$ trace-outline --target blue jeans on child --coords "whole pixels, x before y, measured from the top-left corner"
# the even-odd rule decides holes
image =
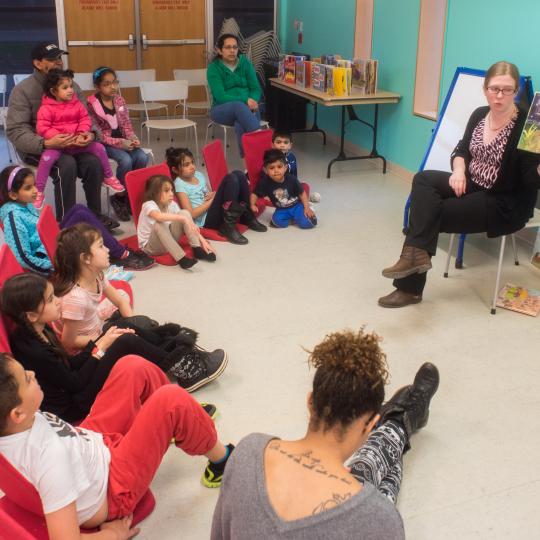
[[[234,126],[236,134],[240,155],[243,159],[244,155],[241,139],[243,134],[247,132],[252,132],[260,129],[260,111],[251,111],[245,102],[235,101],[213,106],[210,111],[210,117],[213,121],[223,125]]]
[[[105,145],[107,156],[117,163],[116,177],[124,184],[125,176],[127,172],[147,167],[148,161],[148,156],[141,148],[137,148],[131,151],[127,151],[123,149]]]
[[[304,215],[304,208],[302,203],[298,203],[290,208],[276,208],[276,209],[271,219],[276,227],[281,228],[286,228],[291,221],[297,224],[300,228],[307,229],[313,228],[317,223],[317,217],[309,218]]]

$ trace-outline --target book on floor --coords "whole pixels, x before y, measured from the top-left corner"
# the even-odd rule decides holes
[[[535,94],[528,113],[520,138],[517,148],[526,151],[540,154],[540,92],[535,93]]]
[[[507,283],[501,290],[499,293],[496,304],[499,307],[532,316],[537,316],[540,311],[540,290],[530,288],[526,288]]]

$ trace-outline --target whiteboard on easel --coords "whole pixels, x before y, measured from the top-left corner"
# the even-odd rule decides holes
[[[433,134],[432,140],[422,164],[421,170],[437,170],[451,172],[450,156],[463,135],[470,116],[476,108],[487,105],[483,90],[485,71],[462,68],[458,67],[442,108],[438,122]]]
[[[488,105],[483,92],[483,84],[486,71],[461,67],[457,67],[456,71],[442,108],[428,148],[419,170],[437,170],[451,172],[450,156],[463,135],[470,116],[477,107]],[[516,102],[529,103],[532,96],[532,85],[529,77],[520,76],[520,90],[516,97]]]

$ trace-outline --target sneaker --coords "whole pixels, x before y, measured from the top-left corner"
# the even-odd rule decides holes
[[[409,442],[411,435],[426,425],[429,417],[429,406],[432,398],[438,389],[440,377],[437,367],[433,364],[428,362],[423,364],[418,371],[415,377],[413,384],[404,387],[397,391],[388,402],[383,405],[380,412],[381,417],[378,424],[381,425],[388,420],[397,420],[404,428],[408,439],[406,449],[410,448]]]
[[[224,350],[219,349],[209,352],[197,347],[184,354],[183,358],[172,367],[169,372],[176,378],[178,384],[188,392],[193,392],[220,376],[226,368],[228,361],[228,357]]]
[[[235,447],[232,443],[225,446],[229,450],[227,457],[223,461],[216,463],[212,462],[209,460],[202,476],[201,481],[204,486],[210,488],[215,488],[220,487],[225,469],[227,463]]]
[[[42,210],[43,206],[44,206],[45,194],[42,192],[39,192],[38,190],[35,201],[33,203],[34,207],[39,211]]]
[[[96,216],[105,227],[110,231],[119,227],[120,223],[106,215],[102,214],[96,214]]]
[[[147,270],[155,264],[154,259],[146,256],[144,258],[132,251],[128,251],[128,253],[125,257],[118,259],[111,259],[111,264],[115,264],[119,266],[123,266],[125,269],[137,271]]]
[[[182,269],[187,270],[194,266],[198,261],[185,255],[185,256],[180,259],[177,263]]]
[[[215,253],[211,252],[206,252],[202,247],[198,246],[193,246],[193,253],[196,259],[203,260],[210,262],[214,262],[216,261],[216,257]]]
[[[131,220],[131,214],[129,204],[127,197],[119,197],[114,195],[110,197],[110,204],[119,220],[126,222]]]
[[[104,185],[112,191],[116,193],[121,193],[125,192],[125,188],[122,184],[117,178],[113,176],[114,177],[106,178],[103,181],[103,185]]]
[[[215,419],[217,415],[217,408],[215,405],[208,403],[201,402],[200,405],[212,420],[216,420]]]

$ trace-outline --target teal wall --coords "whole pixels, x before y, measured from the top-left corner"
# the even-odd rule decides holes
[[[412,115],[420,0],[376,0],[373,27],[373,58],[379,59],[379,87],[399,93],[403,97],[398,105],[380,106],[378,150],[390,160],[412,171],[418,169],[435,122]],[[441,105],[457,66],[464,66],[485,69],[495,61],[503,59],[516,63],[523,74],[531,75],[536,89],[540,88],[540,65],[533,21],[540,20],[540,0],[520,0],[512,4],[505,0],[449,0],[441,88]],[[337,53],[347,58],[352,56],[354,44],[355,0],[280,0],[280,34],[285,52],[294,50],[317,56],[323,53]],[[348,127],[347,138],[360,146],[370,147],[370,132],[356,123]],[[339,110],[322,110],[320,125],[337,135],[339,131]],[[297,44],[293,22],[295,18],[304,21],[304,38],[302,46]],[[356,107],[358,114],[371,119],[374,112],[368,107]],[[531,21],[531,25],[515,24],[516,20]]]

